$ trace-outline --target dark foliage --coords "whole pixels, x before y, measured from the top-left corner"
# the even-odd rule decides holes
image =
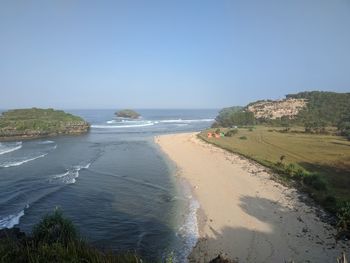
[[[336,126],[341,120],[344,115],[345,114],[350,111],[350,93],[322,92],[324,91],[313,91],[311,92],[301,92],[296,94],[292,94],[286,95],[286,98],[308,99],[307,108],[299,113],[297,120],[303,123],[307,123],[314,127],[329,125],[330,126]]]
[[[349,141],[350,139],[350,112],[346,112],[342,117],[337,126],[339,131],[340,131],[341,135],[345,136]]]
[[[34,241],[39,242],[43,242],[48,244],[57,243],[67,244],[78,238],[77,232],[72,222],[64,218],[60,210],[55,210],[53,214],[47,215],[33,228],[33,232],[32,234]]]
[[[32,236],[27,236],[17,228],[12,229],[0,230],[0,262],[18,263],[27,262],[31,263],[62,262],[83,262],[110,263],[127,262],[138,263],[143,261],[133,253],[116,254],[109,252],[104,252],[96,249],[89,245],[79,237],[75,228],[71,221],[63,217],[61,212],[57,210],[53,214],[45,216],[34,228]]]
[[[219,112],[219,114],[216,118],[216,125],[218,125],[222,127],[243,126],[255,125],[255,118],[253,113],[243,110],[242,107],[233,107],[229,108],[226,108]]]

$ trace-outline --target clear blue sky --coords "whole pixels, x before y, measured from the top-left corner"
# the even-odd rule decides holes
[[[83,108],[218,108],[234,105],[243,105],[254,100],[266,98],[282,98],[285,94],[308,90],[326,90],[350,93],[350,0],[258,0],[254,1],[194,0],[168,0],[80,1],[67,0],[53,1],[5,0],[0,2],[0,108],[32,107]]]

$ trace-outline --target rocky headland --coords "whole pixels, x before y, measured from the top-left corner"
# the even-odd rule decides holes
[[[61,135],[77,135],[87,133],[91,125],[80,117],[58,110],[48,109],[30,108],[32,109],[20,109],[5,111],[0,117],[0,141],[6,141],[22,139],[31,139],[45,137],[49,137]]]

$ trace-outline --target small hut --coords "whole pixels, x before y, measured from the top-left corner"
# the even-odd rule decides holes
[[[210,132],[207,133],[207,138],[212,138],[213,136],[214,135]]]
[[[220,132],[220,137],[225,137],[225,134],[222,132]]]
[[[220,134],[215,133],[215,138],[220,138]]]

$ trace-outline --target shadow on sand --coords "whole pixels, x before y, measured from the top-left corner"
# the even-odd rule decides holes
[[[211,235],[200,239],[193,251],[190,257],[190,262],[209,262],[219,254],[233,261],[211,261],[214,262],[336,262],[336,258],[340,256],[342,251],[349,251],[349,247],[345,248],[336,244],[333,236],[324,229],[324,224],[314,217],[302,210],[294,209],[287,206],[282,206],[280,202],[273,201],[268,199],[248,196],[242,196],[239,205],[242,210],[250,219],[244,224],[247,228],[237,227],[239,228],[225,227],[217,231],[210,226],[211,222],[208,222]],[[321,229],[323,233],[316,232]]]

